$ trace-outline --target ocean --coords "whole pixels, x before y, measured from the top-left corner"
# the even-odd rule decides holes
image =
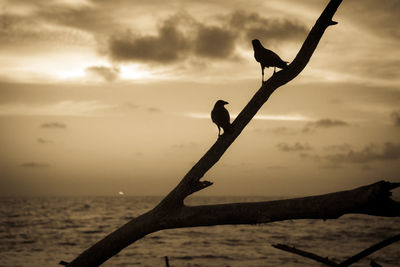
[[[386,238],[400,233],[400,218],[389,218],[350,214],[335,220],[296,220],[254,225],[232,225],[165,230],[151,234],[134,243],[106,262],[101,266],[165,266],[164,256],[168,256],[171,267],[178,266],[324,266],[311,260],[273,248],[271,244],[282,243],[326,257],[338,262]],[[162,197],[141,197],[118,196],[114,197],[0,197],[0,267],[37,266],[58,266],[59,260],[70,261],[87,248],[129,220],[152,208],[160,201]],[[371,259],[386,267],[400,266],[400,242],[396,242],[351,266],[368,266]],[[270,200],[262,197],[191,197],[187,203],[191,205]]]

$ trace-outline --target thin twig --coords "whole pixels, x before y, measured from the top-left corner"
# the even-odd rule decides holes
[[[387,246],[400,240],[400,234],[396,234],[398,235],[393,236],[373,245],[370,247],[362,251],[342,262],[337,266],[343,267],[348,266],[375,252],[376,251],[381,249]]]
[[[329,266],[336,267],[338,266],[338,264],[330,260],[326,257],[322,257],[316,254],[302,250],[298,249],[294,247],[282,244],[272,244],[273,247],[284,251],[299,255],[316,261],[327,265]]]

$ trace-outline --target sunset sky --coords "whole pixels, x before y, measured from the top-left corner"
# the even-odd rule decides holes
[[[217,139],[218,131],[210,118],[211,109],[218,99],[226,100],[232,117],[238,114],[261,85],[260,65],[254,60],[251,40],[256,38],[287,61],[292,61],[308,33],[328,1],[312,0],[227,1],[157,0],[140,1],[116,0],[0,0],[0,195],[118,195],[120,191],[128,195],[163,195],[169,192]],[[400,2],[396,0],[344,0],[334,18],[340,24],[328,28],[309,63],[301,74],[290,83],[278,89],[219,161],[204,177],[216,183],[197,195],[305,195],[332,192],[370,183],[383,179],[400,183]],[[272,70],[266,70],[266,77],[272,76]]]

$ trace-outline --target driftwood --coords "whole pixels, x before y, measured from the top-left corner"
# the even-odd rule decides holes
[[[398,235],[393,236],[373,245],[341,262],[339,264],[331,260],[326,257],[322,257],[313,253],[298,249],[294,247],[281,244],[273,244],[272,246],[278,249],[295,254],[308,258],[312,259],[316,261],[324,264],[328,266],[337,267],[346,267],[351,265],[373,253],[383,248],[396,242],[400,241],[400,234],[396,234]],[[374,261],[371,261],[370,264],[372,266],[381,266]]]
[[[383,216],[400,216],[400,204],[391,200],[389,191],[399,185],[383,181],[378,183],[348,191],[339,192],[325,195],[276,201],[249,203],[235,203],[220,205],[196,206],[184,206],[184,198],[213,184],[212,182],[200,180],[205,174],[220,158],[275,90],[295,78],[306,66],[326,29],[331,25],[337,24],[331,20],[342,0],[331,0],[314,25],[293,62],[285,69],[276,73],[264,83],[232,123],[232,132],[222,135],[199,161],[190,170],[176,187],[153,209],[142,215],[133,219],[92,246],[81,254],[66,266],[98,266],[137,240],[151,233],[164,229],[231,224],[246,224],[265,223],[282,220],[311,218],[318,219],[336,218],[346,213],[362,213]]]

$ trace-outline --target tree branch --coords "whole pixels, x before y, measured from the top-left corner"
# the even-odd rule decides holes
[[[307,218],[336,218],[345,213],[356,212],[386,216],[399,216],[399,204],[391,200],[388,195],[382,196],[381,191],[387,194],[389,189],[382,187],[392,184],[383,182],[351,191],[347,191],[315,197],[267,202],[249,203],[239,203],[220,205],[189,207],[184,205],[184,199],[189,195],[210,186],[212,182],[200,180],[205,174],[221,157],[276,89],[295,78],[306,66],[326,29],[330,26],[336,24],[332,19],[342,0],[331,0],[314,25],[293,62],[285,69],[276,73],[266,81],[232,123],[232,133],[222,135],[206,153],[189,171],[175,188],[152,210],[132,220],[85,251],[67,266],[98,266],[130,244],[150,233],[163,229],[210,225],[256,223],[263,223],[280,220]],[[381,206],[388,204],[388,208]]]
[[[310,32],[297,55],[291,64],[286,68],[274,74],[271,78],[266,81],[249,102],[239,114],[232,124],[232,133],[222,135],[207,152],[192,168],[183,178],[179,184],[168,194],[160,204],[160,207],[168,208],[173,207],[182,206],[185,198],[193,192],[191,188],[196,187],[196,185],[204,175],[221,157],[255,115],[262,106],[269,98],[272,93],[279,87],[285,84],[296,77],[305,67],[310,59],[327,27],[332,26],[332,17],[343,0],[331,0],[320,16]]]
[[[154,209],[132,220],[112,233],[78,256],[69,266],[97,266],[116,254],[125,247],[148,234],[163,229],[231,224],[253,224],[295,219],[330,219],[337,218],[346,213],[361,213],[380,216],[400,216],[400,203],[390,200],[390,190],[400,186],[400,185],[382,181],[376,183],[351,190],[317,196],[262,202],[242,203],[196,206],[184,206],[170,211]],[[390,202],[389,207],[385,206]]]
[[[373,245],[342,262],[338,264],[331,260],[326,257],[325,258],[313,253],[301,250],[294,247],[289,246],[282,244],[273,244],[272,247],[295,254],[308,258],[312,259],[318,262],[324,263],[326,265],[336,267],[346,267],[351,265],[373,253],[393,243],[400,241],[400,234],[396,234],[398,235],[393,236]],[[369,264],[372,266],[381,266],[373,261]]]
[[[364,258],[378,250],[379,250],[393,243],[400,241],[400,234],[396,234],[398,235],[393,236],[373,245],[370,247],[360,252],[344,261],[337,266],[344,267],[348,266]]]
[[[272,246],[275,248],[288,252],[302,256],[316,261],[332,267],[336,267],[339,265],[338,264],[330,260],[326,257],[322,257],[316,254],[302,250],[283,244],[273,244]]]

